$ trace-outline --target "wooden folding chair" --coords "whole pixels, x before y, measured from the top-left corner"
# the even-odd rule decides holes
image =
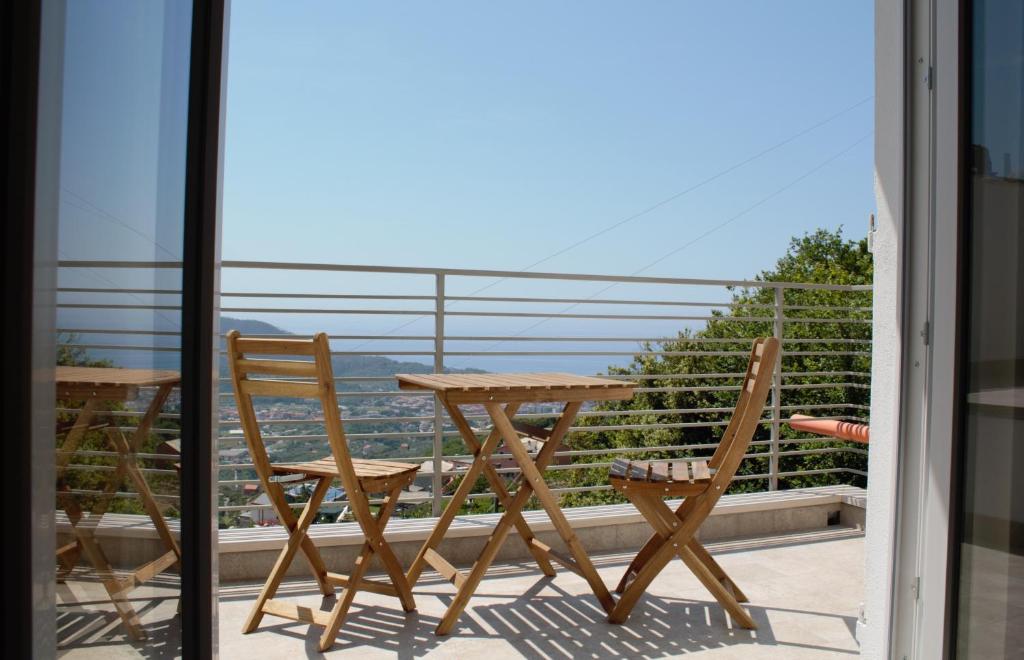
[[[243,627],[243,634],[254,631],[265,614],[324,626],[318,650],[329,649],[359,589],[398,597],[406,613],[416,609],[411,589],[396,557],[382,533],[399,499],[400,492],[414,480],[419,465],[384,461],[351,459],[337,404],[328,338],[321,332],[311,340],[263,339],[242,338],[236,330],[227,336],[228,354],[240,420],[256,472],[281,523],[288,529],[289,537]],[[253,406],[253,397],[290,397],[318,399],[322,406],[331,456],[306,463],[274,464],[269,461]],[[333,480],[340,479],[353,514],[366,538],[350,576],[328,572],[319,552],[307,532],[328,489]],[[273,598],[291,562],[301,548],[323,595],[334,595],[334,584],[344,589],[329,613]],[[297,518],[286,500],[282,485],[275,477],[286,477],[288,483],[315,481],[311,497]],[[381,560],[391,582],[368,580],[364,576],[374,556]],[[372,514],[368,500],[368,493],[385,493],[376,517]],[[313,360],[264,359],[269,356],[312,356]]]
[[[650,461],[616,460],[611,469],[610,479],[612,486],[628,498],[656,530],[628,567],[616,590],[621,595],[608,620],[616,624],[624,622],[643,593],[674,556],[678,556],[741,626],[748,629],[756,629],[756,625],[739,603],[748,601],[746,597],[708,552],[695,538],[696,533],[734,477],[759,423],[770,388],[779,353],[779,340],[771,338],[755,340],[734,414],[710,460]],[[681,496],[685,498],[675,512],[668,507],[663,498]]]

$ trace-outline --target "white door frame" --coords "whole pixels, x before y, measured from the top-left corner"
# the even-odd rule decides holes
[[[960,206],[960,3],[956,0],[908,0],[904,3],[876,0],[876,183],[879,217],[875,246],[874,352],[872,382],[872,450],[869,467],[869,503],[867,523],[865,613],[859,636],[865,658],[939,658],[946,654],[948,549],[951,497],[957,334],[958,210]]]

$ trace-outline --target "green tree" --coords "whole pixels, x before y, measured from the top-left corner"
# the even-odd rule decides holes
[[[658,424],[656,429],[601,431],[575,435],[572,449],[654,448],[705,445],[695,449],[660,450],[626,453],[629,458],[652,459],[708,455],[721,436],[735,402],[752,338],[774,334],[775,289],[769,286],[734,289],[728,307],[712,311],[703,329],[681,331],[675,340],[643,347],[660,354],[638,354],[627,368],[610,368],[610,373],[642,377],[641,385],[663,390],[637,393],[631,401],[602,403],[597,410],[622,411],[623,415],[584,417],[579,421],[582,426]],[[791,288],[784,289],[784,339],[782,419],[796,413],[851,419],[867,418],[869,398],[871,292]],[[757,274],[755,281],[865,285],[872,283],[872,263],[865,240],[845,241],[841,231],[822,230],[792,239],[788,250],[772,269]],[[787,441],[813,437],[797,433],[783,423],[780,434],[784,453],[825,448],[825,453],[787,455],[780,458],[780,472],[850,468],[866,471],[866,456],[845,450],[862,447],[851,443],[813,441],[796,444]],[[780,478],[780,488],[804,487],[842,482],[865,486],[863,477],[846,472]],[[550,475],[566,487],[607,484],[607,467],[574,469]],[[743,462],[738,475],[756,475],[768,473],[768,447],[763,444],[750,447],[752,456]],[[620,501],[612,491],[565,494],[566,506]],[[734,481],[731,492],[767,489],[764,477]],[[578,462],[608,462],[625,454],[609,453],[578,458]],[[767,441],[771,426],[764,423],[753,440]]]

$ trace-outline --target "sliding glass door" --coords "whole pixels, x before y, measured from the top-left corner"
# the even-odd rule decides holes
[[[10,594],[32,623],[6,642],[11,657],[209,657],[215,653],[215,519],[213,514],[212,443],[216,389],[215,321],[224,12],[224,2],[101,0],[27,0],[2,18],[18,21],[18,39],[4,48],[2,87],[22,94],[10,102],[5,139],[25,140],[24,150],[7,149],[23,177],[5,180],[7,194],[18,193],[20,204],[5,204],[5,237],[21,240],[18,250],[4,248],[5,268],[20,275],[17,285],[4,288],[19,351],[33,360],[7,360],[6,378],[30,415],[18,419],[8,440],[29,445],[30,451],[5,453],[6,479],[20,482],[20,497],[7,503],[31,514],[10,531],[22,554],[7,568],[29,587]]]
[[[959,513],[955,513],[956,545],[959,561],[954,567],[956,656],[964,658],[1024,658],[1024,5],[1016,0],[974,0],[966,18],[971,22],[969,60],[969,146],[967,155],[966,207],[963,214],[965,244],[963,278],[961,386],[960,401],[962,423],[958,440],[961,469]]]

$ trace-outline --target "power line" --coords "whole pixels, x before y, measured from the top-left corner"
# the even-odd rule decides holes
[[[720,230],[790,189],[854,149],[873,135],[874,130],[864,135],[848,146],[781,187],[734,215],[684,244],[673,249],[646,265],[632,272],[629,276],[636,276],[684,250],[710,235]],[[551,320],[550,318],[545,318],[512,335],[512,337],[517,337]],[[592,300],[622,283],[614,282],[591,295],[586,300]],[[583,303],[575,303],[555,313],[561,314],[569,312]],[[488,352],[508,341],[502,340],[486,348],[481,352]]]
[[[831,122],[874,99],[873,94],[843,109],[736,163],[711,175],[704,179],[608,226],[593,233],[519,270],[525,272],[609,232],[650,213],[774,151]],[[404,329],[428,317],[420,316],[397,326],[385,332],[381,336],[387,336]],[[469,293],[468,296],[475,296],[509,279],[500,278]],[[358,345],[351,350],[359,350],[377,340],[372,339]],[[450,301],[445,303],[446,307],[459,301]]]
[[[176,260],[180,260],[181,256],[172,252],[160,244],[153,238],[127,223],[116,216],[93,203],[81,195],[67,188],[62,187],[61,191],[75,198],[75,203],[66,199],[62,201],[67,204],[77,209],[92,213],[135,234],[172,258]]]

